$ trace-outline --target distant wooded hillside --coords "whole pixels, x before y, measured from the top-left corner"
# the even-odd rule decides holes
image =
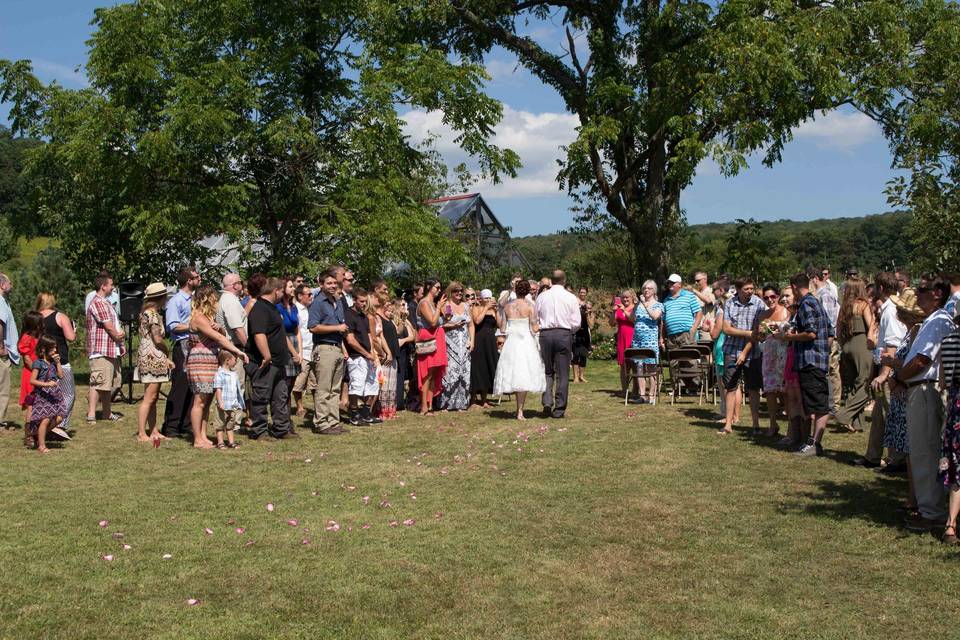
[[[712,279],[721,274],[750,275],[760,280],[784,281],[791,274],[809,265],[829,265],[839,279],[847,267],[855,267],[865,274],[910,265],[915,250],[906,232],[911,218],[908,212],[890,212],[866,217],[823,219],[802,222],[787,220],[768,222],[741,219],[735,222],[691,225],[672,252],[671,270],[689,278],[694,270],[706,270]],[[515,243],[533,267],[534,275],[541,275],[558,266],[565,268],[574,282],[590,286],[610,288],[630,284],[626,265],[630,264],[632,247],[626,234],[613,231],[600,234],[564,233],[516,238]]]

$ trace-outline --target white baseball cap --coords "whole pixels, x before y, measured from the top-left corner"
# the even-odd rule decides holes
[[[681,276],[675,273],[672,273],[667,279],[668,282],[677,283],[683,282]]]
[[[489,289],[483,289],[480,293],[480,299],[488,299],[493,298],[493,294],[491,290]]]

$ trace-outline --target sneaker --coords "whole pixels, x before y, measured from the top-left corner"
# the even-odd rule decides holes
[[[384,422],[380,417],[373,416],[368,406],[365,406],[360,409],[360,419],[363,423],[368,424],[378,424]]]
[[[349,423],[354,426],[359,426],[365,423],[361,419],[359,410],[351,410],[350,412]]]
[[[822,446],[820,444],[812,443],[807,443],[793,454],[802,457],[811,457],[822,456],[823,454]]]

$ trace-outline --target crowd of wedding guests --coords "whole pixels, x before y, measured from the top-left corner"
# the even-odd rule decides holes
[[[162,282],[146,286],[139,315],[136,370],[144,391],[138,410],[138,440],[158,444],[165,438],[186,437],[198,448],[235,448],[237,432],[252,440],[297,438],[292,416],[306,417],[305,395],[313,395],[312,432],[337,436],[352,426],[379,424],[405,410],[422,414],[487,407],[498,389],[498,363],[510,321],[525,316],[540,350],[551,349],[550,329],[561,328],[574,383],[584,381],[596,320],[588,289],[567,287],[562,272],[538,281],[515,276],[500,294],[430,279],[396,295],[382,279],[360,288],[348,268],[335,265],[308,283],[304,276],[224,275],[219,291],[190,266],[180,271],[173,294]],[[910,481],[903,507],[907,526],[918,531],[944,527],[944,541],[956,543],[956,521],[960,506],[960,387],[960,276],[923,275],[914,282],[907,272],[877,273],[869,283],[853,269],[838,288],[826,267],[795,274],[786,285],[720,278],[712,283],[705,272],[694,273],[692,286],[671,273],[662,292],[653,280],[615,295],[607,322],[615,329],[622,388],[638,404],[657,402],[659,376],[632,375],[683,364],[671,360],[671,350],[708,344],[712,369],[710,376],[688,375],[672,382],[686,393],[700,394],[706,384],[720,389],[719,435],[732,434],[746,393],[754,435],[772,437],[801,457],[823,455],[823,438],[832,420],[837,431],[859,432],[869,423],[868,450],[853,463],[885,473],[906,473]],[[12,366],[22,364],[19,403],[25,415],[25,445],[46,453],[48,438],[68,439],[76,392],[70,360],[70,344],[77,336],[71,319],[57,310],[54,295],[44,292],[21,321],[21,335],[5,298],[14,284],[0,273],[0,417],[6,416]],[[111,404],[120,382],[126,339],[111,275],[101,272],[85,302],[86,355],[90,370],[85,421],[118,420]],[[553,328],[562,313],[527,311],[553,287],[563,290],[580,309]],[[555,396],[543,395],[547,416],[564,417],[567,377],[564,372]],[[761,430],[761,403],[765,398],[769,427]],[[157,413],[162,386],[167,393],[163,417]],[[645,349],[654,357],[630,358],[634,349]],[[523,417],[522,395],[518,394],[518,419]]]

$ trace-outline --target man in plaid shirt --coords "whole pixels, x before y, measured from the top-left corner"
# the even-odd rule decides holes
[[[831,340],[834,336],[834,328],[823,305],[810,291],[810,282],[813,276],[806,273],[799,273],[792,277],[790,283],[799,304],[792,333],[781,333],[780,338],[793,343],[794,367],[798,372],[805,415],[813,415],[815,421],[813,436],[796,454],[803,456],[822,456],[821,440],[830,416],[829,393],[827,374],[829,367]]]
[[[736,281],[737,295],[727,301],[723,309],[723,332],[726,336],[723,343],[724,369],[723,381],[726,398],[726,419],[721,434],[731,433],[735,415],[741,403],[740,378],[749,395],[754,436],[759,433],[760,392],[762,388],[761,352],[751,342],[753,327],[760,312],[766,308],[762,300],[755,295],[755,284],[751,278],[743,278]]]
[[[96,408],[98,397],[102,406],[102,418],[114,421],[120,418],[111,411],[111,401],[114,390],[120,386],[121,358],[125,352],[123,341],[126,333],[120,328],[115,308],[107,299],[113,291],[113,281],[109,274],[102,272],[94,281],[95,294],[86,311],[86,347],[90,364],[87,422],[96,422]]]
[[[822,305],[826,313],[828,319],[835,332],[839,314],[840,306],[835,285],[831,288],[829,279],[823,275],[823,271],[811,271],[810,291]],[[830,407],[830,414],[834,416],[840,407],[842,384],[840,370],[840,347],[838,341],[833,341],[831,347],[827,377],[829,389]],[[825,272],[829,275],[829,269]]]

